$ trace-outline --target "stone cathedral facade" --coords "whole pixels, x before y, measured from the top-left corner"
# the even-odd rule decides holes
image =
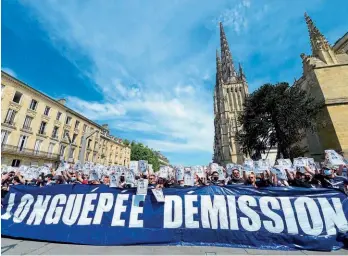
[[[310,55],[301,54],[303,69],[303,75],[299,79],[295,81],[294,86],[298,86],[304,90],[315,99],[324,103],[320,118],[323,122],[315,133],[308,131],[306,137],[301,144],[308,147],[307,155],[314,158],[319,161],[324,157],[323,153],[325,149],[333,149],[348,158],[348,32],[332,45],[330,45],[325,37],[319,30],[309,16],[305,13],[305,20],[309,33],[309,40],[312,50]]]
[[[237,121],[238,115],[243,110],[243,104],[248,93],[248,85],[240,63],[237,73],[233,61],[222,23],[220,23],[220,32],[221,58],[219,55],[218,50],[216,56],[216,84],[214,90],[214,125],[215,129],[214,144],[214,151],[213,162],[223,165],[227,163],[243,163],[244,157],[235,138],[237,129],[239,129]]]

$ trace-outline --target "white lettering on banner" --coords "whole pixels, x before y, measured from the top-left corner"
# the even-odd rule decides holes
[[[220,229],[228,229],[228,223],[227,212],[225,196],[223,195],[214,195],[214,203],[212,203],[210,195],[202,195],[201,198],[201,215],[202,227],[205,228],[210,228],[209,217],[210,217],[211,224],[211,228],[213,229],[217,229],[219,225],[218,224],[218,218],[219,216],[220,225]]]
[[[261,223],[260,216],[252,209],[248,206],[257,206],[257,203],[255,198],[251,196],[244,195],[239,197],[238,202],[239,209],[245,214],[248,218],[244,217],[240,217],[240,221],[243,228],[248,231],[258,231],[261,227]],[[249,218],[251,222],[250,224]]]
[[[230,227],[231,230],[237,230],[239,229],[238,224],[237,212],[236,207],[236,201],[235,196],[229,195],[227,195],[228,209],[229,213]]]
[[[11,193],[9,196],[8,204],[6,210],[5,215],[4,213],[1,217],[1,219],[7,220],[11,218],[12,216],[11,211],[14,205],[15,193]]]
[[[348,224],[345,212],[340,198],[306,197],[274,197],[266,196],[256,197],[245,195],[238,197],[231,195],[191,195],[182,197],[177,195],[166,195],[163,212],[163,228],[182,228],[185,220],[185,228],[203,228],[236,230],[240,228],[252,232],[260,230],[262,225],[269,233],[305,234],[314,236],[323,235],[336,235],[338,231],[342,233],[348,232]],[[48,195],[39,195],[35,198],[30,194],[25,194],[19,199],[15,193],[11,193],[5,203],[6,211],[2,216],[3,222],[13,217],[13,223],[22,223],[28,216],[27,225],[53,224],[78,225],[100,225],[103,221],[103,216],[108,215],[107,221],[111,219],[111,226],[127,226],[131,228],[141,228],[145,225],[142,217],[144,210],[145,195],[132,195],[132,202],[129,201],[129,194],[118,194],[115,199],[115,194],[109,193],[69,194],[68,199],[66,194]],[[120,218],[127,211],[128,205],[130,208],[128,217]],[[244,214],[238,217],[240,213]]]
[[[263,222],[265,229],[272,233],[279,233],[283,232],[284,228],[284,224],[282,218],[276,213],[270,209],[269,205],[270,203],[271,208],[275,210],[280,210],[281,208],[279,203],[277,199],[273,197],[261,197],[259,201],[260,207],[261,210],[263,214],[271,219],[272,219],[272,221],[268,221],[264,220]]]
[[[32,204],[34,201],[34,197],[30,194],[25,194],[21,199],[21,201],[17,209],[14,214],[13,221],[15,223],[21,223],[24,219],[28,213]]]
[[[114,200],[114,197],[112,193],[101,193],[99,199],[98,204],[95,215],[93,220],[93,224],[100,224],[102,219],[103,213],[105,212],[109,212],[112,208]]]
[[[146,195],[133,195],[132,200],[132,204],[131,208],[130,215],[129,227],[135,228],[139,228],[143,227],[143,220],[139,220],[138,217],[140,216],[138,215],[143,213],[143,207],[140,207],[140,202],[145,200]]]
[[[164,228],[177,228],[181,227],[183,221],[183,217],[182,200],[180,196],[172,195],[166,195],[165,197],[164,210]],[[173,217],[173,208],[174,210],[174,220]],[[173,206],[174,203],[174,208]]]
[[[97,198],[97,193],[92,193],[90,194],[86,194],[85,197],[84,203],[82,209],[81,215],[77,224],[78,225],[90,225],[92,221],[92,218],[88,217],[89,212],[94,211],[95,207],[95,205],[91,202]]]
[[[62,220],[64,224],[68,225],[72,225],[76,222],[81,210],[83,198],[84,195],[82,194],[71,194],[68,199],[65,210],[63,216]]]
[[[301,197],[296,199],[294,204],[296,211],[299,224],[304,233],[308,234],[309,235],[317,236],[321,234],[323,230],[323,224],[318,207],[314,200],[308,197]],[[313,227],[311,227],[309,219],[309,216],[311,217]],[[308,217],[307,211],[307,209],[309,213]]]
[[[348,224],[339,198],[332,198],[332,202],[335,209],[333,209],[329,202],[326,198],[318,198],[323,214],[324,219],[326,228],[326,231],[328,235],[336,235],[336,230],[335,226],[337,226],[338,230],[343,233],[346,233],[348,230]]]
[[[45,224],[57,224],[59,221],[63,211],[63,206],[58,206],[58,204],[62,204],[63,205],[65,204],[67,199],[65,194],[58,194],[53,197],[48,211],[46,215],[45,222]]]
[[[188,228],[199,228],[199,223],[198,221],[194,221],[194,215],[198,213],[198,208],[193,206],[193,202],[197,202],[197,195],[185,195],[185,227]]]
[[[129,196],[129,194],[118,194],[117,196],[115,205],[114,210],[114,214],[112,220],[112,226],[125,226],[125,220],[121,219],[121,216],[122,212],[126,212],[126,206],[123,205],[123,202],[128,200]]]
[[[35,225],[39,225],[41,223],[48,206],[48,203],[51,198],[51,195],[44,196],[42,195],[38,195],[35,202],[34,207],[29,218],[28,217],[27,223],[28,225],[32,225],[34,221],[34,226]]]
[[[289,197],[280,197],[279,200],[280,198],[283,214],[284,212],[285,221],[287,228],[288,233],[291,234],[298,234],[298,230],[297,223],[295,217],[295,216]]]

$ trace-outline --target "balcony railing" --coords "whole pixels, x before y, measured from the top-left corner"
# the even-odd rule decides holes
[[[25,126],[20,129],[20,130],[25,132],[32,133],[32,128],[30,127],[25,127]]]
[[[5,120],[2,124],[5,126],[9,127],[10,128],[16,129],[16,123],[12,121]]]
[[[49,159],[55,160],[53,159],[59,160],[59,155],[43,151],[36,150],[32,149],[24,148],[20,148],[20,147],[7,144],[5,144],[1,146],[2,153],[8,153],[24,155],[28,156],[32,156]]]

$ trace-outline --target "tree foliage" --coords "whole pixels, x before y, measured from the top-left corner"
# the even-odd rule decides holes
[[[133,141],[132,140],[131,147],[131,159],[132,161],[147,160],[149,164],[151,164],[153,165],[153,169],[155,172],[159,170],[160,165],[158,157],[153,149],[151,149],[141,143],[137,143]]]
[[[292,147],[302,139],[304,135],[303,131],[308,129],[315,130],[318,118],[318,114],[322,104],[315,101],[314,97],[308,97],[305,91],[296,86],[290,87],[288,83],[284,83],[273,84],[265,84],[249,96],[244,103],[244,109],[238,119],[239,123],[243,126],[237,135],[237,140],[241,146],[243,153],[250,155],[258,156],[271,146],[277,145],[278,150],[277,155],[278,159],[282,153],[283,158],[293,157],[296,151],[297,155],[301,150],[298,145],[293,150]]]

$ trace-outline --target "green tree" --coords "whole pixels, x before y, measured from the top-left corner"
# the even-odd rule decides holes
[[[315,130],[317,126],[318,118],[322,103],[318,103],[313,97],[308,97],[306,92],[295,86],[290,87],[288,83],[283,82],[274,85],[270,84],[265,84],[249,96],[244,103],[244,111],[239,115],[238,122],[242,125],[242,129],[237,133],[237,139],[243,152],[251,156],[258,156],[265,152],[268,147],[277,145],[278,150],[277,155],[278,159],[282,153],[283,158],[293,157],[303,150],[297,144],[304,136],[304,131],[308,129]]]
[[[125,139],[123,140],[123,144],[127,146],[131,144],[130,143],[129,140]]]
[[[149,148],[141,143],[137,143],[133,141],[132,140],[131,147],[131,159],[132,161],[147,160],[149,164],[151,164],[153,165],[153,169],[155,172],[159,170],[160,164],[158,158],[158,156],[156,155],[154,150]]]

